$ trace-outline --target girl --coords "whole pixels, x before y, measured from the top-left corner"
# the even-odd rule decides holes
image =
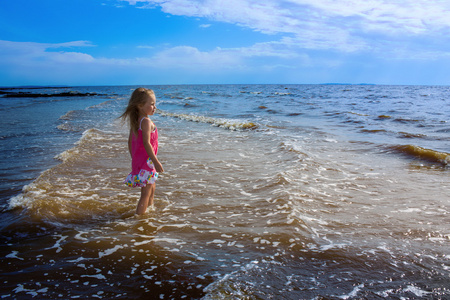
[[[156,98],[153,90],[142,88],[138,88],[132,94],[125,112],[120,116],[124,121],[128,119],[130,127],[130,132],[128,140],[128,147],[132,160],[132,170],[125,180],[124,183],[131,187],[141,187],[141,195],[136,210],[136,214],[140,215],[145,213],[149,204],[153,208],[153,204],[155,189],[155,182],[158,176],[158,172],[164,172],[163,167],[157,158],[158,144],[158,133],[155,125],[148,116],[154,114],[156,110]]]

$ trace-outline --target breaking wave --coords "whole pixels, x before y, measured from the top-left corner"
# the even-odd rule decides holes
[[[126,172],[127,164],[126,159],[116,159],[127,153],[122,147],[126,142],[125,136],[120,133],[109,132],[91,128],[85,132],[73,148],[67,150],[56,156],[61,163],[45,171],[31,183],[24,186],[22,193],[9,199],[9,209],[23,208],[36,219],[57,220],[84,220],[110,214],[119,215],[130,213],[134,203],[128,199],[121,186],[122,177]]]
[[[159,115],[165,116],[172,117],[195,122],[211,124],[218,127],[225,128],[231,130],[253,130],[259,128],[259,126],[252,122],[243,122],[239,120],[226,119],[220,118],[215,118],[197,115],[185,114],[175,113],[171,113],[159,110]]]
[[[450,153],[442,152],[430,149],[428,149],[413,145],[396,145],[389,148],[393,150],[413,157],[414,157],[434,162],[440,163],[446,166],[450,165]]]

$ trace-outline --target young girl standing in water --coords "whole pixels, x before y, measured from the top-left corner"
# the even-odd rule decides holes
[[[154,199],[155,187],[155,182],[158,176],[158,172],[164,172],[163,167],[157,158],[158,146],[158,133],[155,125],[148,116],[154,115],[156,108],[156,98],[153,90],[142,88],[138,88],[132,94],[125,112],[120,116],[124,120],[128,119],[130,127],[130,132],[128,140],[128,147],[132,160],[132,170],[125,180],[124,183],[131,187],[141,187],[141,195],[136,210],[136,214],[140,215],[145,213],[149,204],[152,208]]]

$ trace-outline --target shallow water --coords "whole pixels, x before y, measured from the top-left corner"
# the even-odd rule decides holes
[[[449,297],[450,240],[449,211],[449,128],[450,105],[447,87],[280,85],[243,86],[218,85],[214,86],[153,86],[158,98],[159,114],[153,117],[160,134],[159,158],[167,171],[158,178],[154,211],[139,217],[133,215],[140,192],[121,183],[129,170],[130,161],[126,146],[127,130],[117,119],[134,87],[98,87],[76,88],[79,92],[96,92],[104,95],[83,98],[21,99],[2,99],[2,155],[8,155],[2,164],[2,212],[1,232],[2,296],[22,298],[215,299],[445,299]],[[25,164],[21,160],[31,149],[36,149]],[[24,125],[25,118],[36,126]]]

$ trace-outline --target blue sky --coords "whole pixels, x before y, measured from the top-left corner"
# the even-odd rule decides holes
[[[33,85],[116,85],[139,84],[264,83],[306,84],[325,83],[352,83],[450,85],[450,1],[430,0],[212,0],[1,0],[0,5],[0,86]]]

